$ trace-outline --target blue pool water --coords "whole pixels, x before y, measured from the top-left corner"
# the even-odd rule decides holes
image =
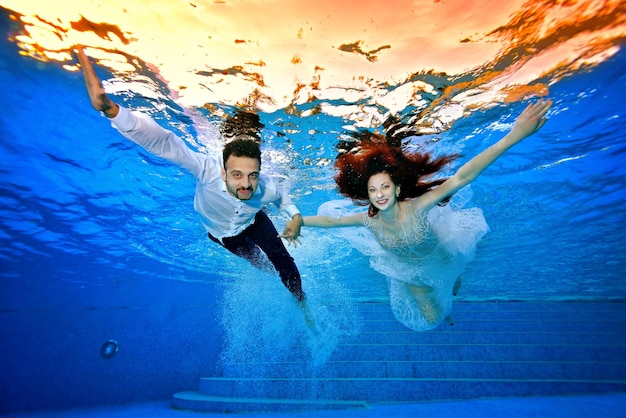
[[[0,40],[0,79],[4,89],[0,101],[0,150],[2,157],[0,190],[0,327],[1,413],[163,399],[173,392],[195,386],[199,378],[242,356],[264,356],[264,348],[280,340],[285,348],[299,338],[297,310],[276,276],[262,274],[207,240],[193,207],[194,178],[126,142],[88,105],[81,75],[19,55],[17,46],[3,35]],[[623,135],[626,128],[626,54],[623,50],[599,65],[567,75],[550,86],[550,97],[556,102],[545,127],[493,165],[466,191],[474,205],[482,209],[490,227],[465,275],[459,301],[564,300],[624,300],[626,293],[626,142]],[[323,362],[338,338],[359,330],[352,301],[386,301],[386,279],[370,268],[368,259],[326,230],[304,230],[302,246],[290,249],[303,275],[303,285],[327,330],[313,360]],[[331,165],[337,136],[347,121],[324,114],[300,118],[281,110],[261,115],[266,127],[264,169],[289,176],[294,200],[304,214],[313,214],[324,201],[339,198],[333,186]],[[482,109],[455,122],[453,129],[426,138],[426,147],[442,152],[462,151],[461,163],[502,136],[526,101]],[[116,97],[130,107],[147,110],[198,148],[217,150],[216,121],[200,111],[189,112],[164,95],[155,100],[136,94],[129,98]],[[132,356],[120,365],[100,358],[100,346],[111,337],[120,342],[120,354]],[[156,77],[147,75],[156,92],[164,88]],[[8,27],[7,12],[0,14],[0,27]],[[278,213],[271,214],[279,226],[284,222]],[[252,332],[261,332],[258,339],[249,338]]]

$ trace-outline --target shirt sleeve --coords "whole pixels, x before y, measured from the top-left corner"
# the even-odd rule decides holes
[[[298,208],[297,208],[295,204],[288,204],[290,205],[285,205],[280,207],[280,210],[284,213],[291,218],[293,218],[296,214],[300,214],[300,212]]]
[[[189,171],[197,178],[201,177],[204,169],[206,157],[204,154],[196,152],[187,146],[183,140],[171,131],[165,129],[158,124],[149,116],[143,113],[129,110],[120,105],[118,115],[110,120],[112,124],[124,137],[139,145],[152,154],[162,158]]]

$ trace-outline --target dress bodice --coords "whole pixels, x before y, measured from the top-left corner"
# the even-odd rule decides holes
[[[364,225],[373,232],[381,246],[386,249],[395,253],[412,257],[422,257],[430,254],[434,252],[438,245],[437,237],[433,234],[428,217],[428,211],[420,210],[415,210],[415,206],[407,204],[404,207],[406,221],[398,223],[399,230],[392,232],[386,229],[379,213],[371,218],[366,213],[364,216]]]

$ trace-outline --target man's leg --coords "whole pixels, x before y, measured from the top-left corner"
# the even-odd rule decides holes
[[[302,290],[300,274],[292,258],[285,247],[276,229],[266,214],[261,210],[256,216],[254,223],[237,236],[224,238],[222,243],[209,233],[209,238],[221,245],[232,253],[247,260],[256,267],[264,271],[273,272],[266,263],[264,253],[278,272],[282,282],[287,288],[299,301],[303,301],[305,296]]]
[[[268,265],[265,256],[254,241],[246,236],[245,231],[241,234],[233,237],[228,237],[223,239],[223,243],[209,233],[208,236],[211,240],[217,243],[235,255],[245,259],[251,263],[254,267],[267,272],[274,273],[273,269]]]
[[[301,286],[301,277],[293,259],[286,248],[276,229],[267,215],[263,211],[259,211],[255,218],[255,223],[245,231],[248,235],[265,253],[278,272],[283,283],[289,290],[299,301],[303,301],[305,296]]]

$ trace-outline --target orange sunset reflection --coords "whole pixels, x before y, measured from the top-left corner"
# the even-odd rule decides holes
[[[23,54],[39,60],[63,64],[69,70],[77,70],[70,49],[77,44],[85,45],[87,54],[118,75],[134,74],[144,62],[170,89],[170,96],[185,107],[199,107],[207,104],[246,105],[267,112],[283,109],[306,117],[297,106],[316,101],[319,105],[315,110],[353,119],[367,125],[378,125],[386,112],[398,113],[411,106],[439,113],[444,125],[472,109],[531,96],[548,95],[550,83],[588,66],[596,65],[617,52],[626,35],[626,1],[614,1],[432,0],[344,1],[259,1],[154,0],[130,1],[115,0],[82,2],[31,0],[0,0],[0,5],[12,11],[15,25],[10,34]],[[330,101],[342,101],[339,107]]]

